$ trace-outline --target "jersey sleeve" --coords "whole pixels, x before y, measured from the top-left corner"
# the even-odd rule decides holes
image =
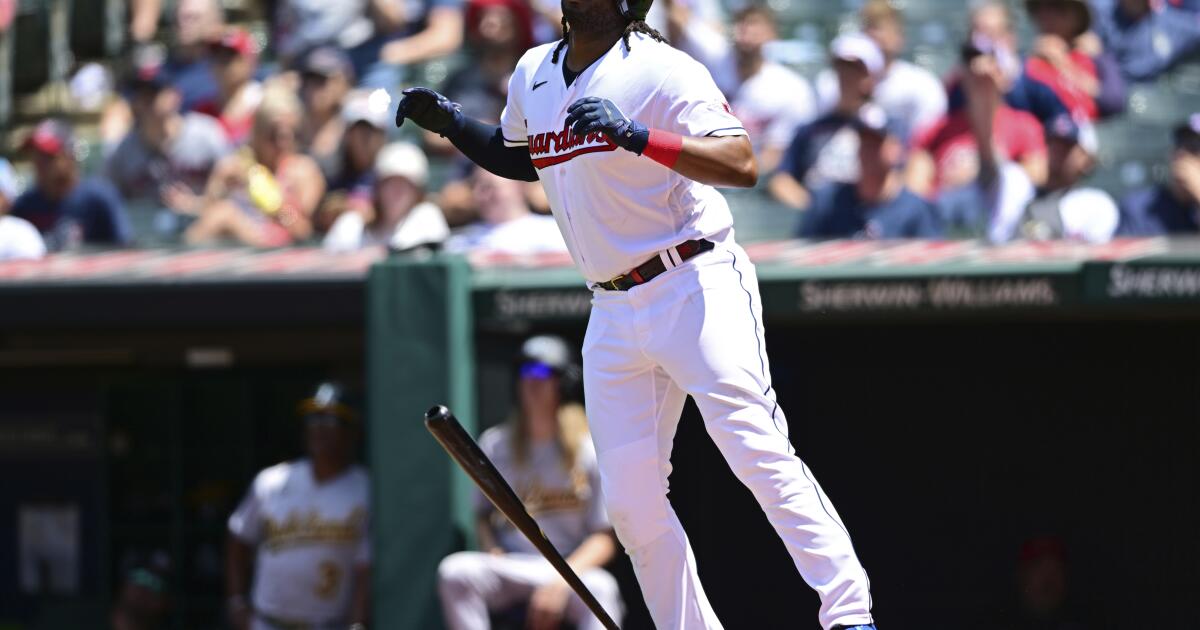
[[[252,484],[242,501],[228,519],[228,528],[231,534],[247,545],[257,545],[263,538],[262,502],[259,491],[262,484],[262,477],[261,473]]]
[[[518,63],[509,80],[506,104],[502,111],[500,120],[502,133],[505,146],[510,147],[522,147],[528,144],[528,136],[526,118],[523,109],[522,99],[528,89],[527,82],[528,65],[530,57],[528,52]]]
[[[748,135],[742,124],[734,115],[728,103],[706,68],[689,58],[680,62],[668,75],[655,98],[661,99],[666,104],[663,114],[654,126],[685,136],[729,136]]]

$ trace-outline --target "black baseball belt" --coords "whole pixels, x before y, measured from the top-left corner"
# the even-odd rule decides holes
[[[607,281],[595,283],[594,286],[611,291],[627,291],[636,286],[646,283],[666,271],[668,267],[660,255],[651,258],[627,273]],[[670,256],[673,261],[675,257],[671,253],[677,254],[679,261],[676,266],[700,254],[714,249],[715,243],[706,239],[699,239],[686,241],[674,247],[672,252],[664,252],[664,255]]]

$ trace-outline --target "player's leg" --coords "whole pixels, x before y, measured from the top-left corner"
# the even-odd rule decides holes
[[[646,349],[696,401],[704,417],[706,428],[737,477],[751,490],[788,549],[802,577],[821,597],[820,621],[823,627],[871,623],[869,584],[843,523],[805,464],[795,456],[787,434],[787,423],[772,391],[764,345],[761,312],[754,269],[741,249],[731,244],[697,260],[696,266],[679,268],[647,299],[657,306],[649,318],[656,327],[652,345]]]
[[[640,348],[646,331],[625,294],[599,294],[594,303],[583,348],[585,395],[590,428],[597,453],[606,508],[615,531],[630,556],[647,606],[657,627],[687,630],[721,628],[699,582],[695,561],[681,525],[667,498],[667,478],[671,470],[669,458],[675,430],[686,396],[661,369],[650,363]]]
[[[520,554],[501,555],[467,551],[453,554],[443,559],[438,568],[438,591],[446,625],[449,630],[486,630],[490,628],[489,611],[499,611],[527,600],[537,586],[548,580],[547,570],[554,575],[553,567],[541,556]]]

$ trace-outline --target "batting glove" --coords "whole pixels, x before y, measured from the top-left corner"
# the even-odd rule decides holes
[[[421,127],[444,136],[462,127],[462,119],[461,106],[429,88],[417,87],[407,89],[402,92],[403,96],[399,104],[396,116],[396,126],[400,127],[407,118]]]
[[[640,155],[646,148],[650,133],[646,126],[628,118],[609,100],[596,97],[586,97],[576,101],[568,109],[566,123],[576,135],[581,136],[594,132],[602,132],[618,146]]]

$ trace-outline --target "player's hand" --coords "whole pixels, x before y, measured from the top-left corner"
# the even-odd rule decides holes
[[[649,137],[649,131],[647,127],[626,117],[610,100],[593,97],[586,97],[578,100],[569,107],[566,123],[576,135],[581,136],[597,131],[602,132],[618,146],[640,155],[646,147]]]
[[[406,89],[402,92],[403,96],[398,106],[396,117],[396,126],[401,127],[405,119],[409,119],[422,128],[443,135],[457,123],[461,117],[461,107],[444,96],[428,88],[418,87]]]
[[[533,592],[530,602],[527,617],[527,630],[557,630],[562,622],[571,591],[568,585],[563,580],[555,580],[554,582],[541,586]]]

